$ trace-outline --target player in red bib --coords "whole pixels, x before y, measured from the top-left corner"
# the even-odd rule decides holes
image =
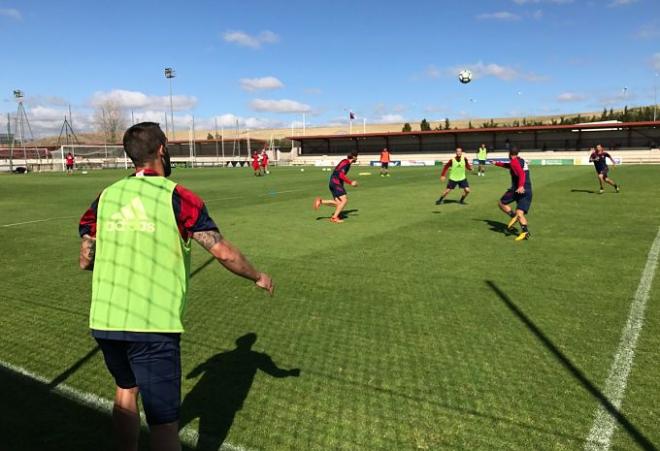
[[[259,155],[255,150],[252,155],[252,167],[254,171],[254,175],[256,176],[260,176],[261,175],[260,168]]]
[[[66,166],[66,171],[67,175],[72,175],[72,172],[74,167],[75,159],[72,153],[68,152],[66,156],[65,162]]]

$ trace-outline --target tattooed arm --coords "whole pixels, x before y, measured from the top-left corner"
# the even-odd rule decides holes
[[[216,230],[210,230],[208,231],[194,232],[192,238],[196,241],[210,253],[227,269],[235,274],[248,279],[254,281],[256,285],[273,295],[273,284],[271,278],[267,274],[257,271],[242,253],[228,241],[222,237],[220,233]]]
[[[86,234],[82,238],[81,246],[80,250],[79,263],[81,269],[86,270],[93,270],[95,256],[96,246],[96,239]]]

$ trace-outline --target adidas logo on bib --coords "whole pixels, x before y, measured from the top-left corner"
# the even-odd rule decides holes
[[[148,219],[144,206],[139,197],[135,197],[128,204],[121,208],[119,212],[112,214],[110,220],[105,223],[108,232],[117,232],[134,231],[151,233],[155,232],[155,224]]]

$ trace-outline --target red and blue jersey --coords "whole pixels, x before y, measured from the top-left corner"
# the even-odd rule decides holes
[[[338,185],[343,186],[345,182],[352,185],[352,182],[346,175],[349,171],[352,163],[350,159],[346,158],[339,162],[339,163],[334,169],[331,175],[330,180],[330,184]]]
[[[613,160],[609,153],[605,152],[597,153],[599,152],[593,152],[590,157],[590,161],[594,163],[595,168],[597,172],[601,172],[607,169],[608,167],[607,163],[606,158],[609,158],[612,162]]]
[[[531,180],[529,170],[528,164],[523,158],[518,157],[516,158],[511,158],[510,163],[495,162],[496,166],[507,168],[510,170],[511,180],[511,189],[516,190],[522,187],[528,192],[532,190]]]
[[[187,241],[192,235],[195,232],[209,231],[213,230],[217,231],[218,227],[208,213],[203,201],[196,194],[178,184],[172,194],[172,207],[180,234],[183,239]],[[79,226],[79,236],[89,235],[94,238],[96,237],[98,204],[100,196],[98,196],[80,219]],[[144,170],[141,175],[148,176],[157,176],[157,172],[150,170]]]

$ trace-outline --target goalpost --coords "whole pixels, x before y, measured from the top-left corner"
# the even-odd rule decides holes
[[[52,152],[51,154],[54,161],[61,161],[61,171],[66,170],[66,157],[69,152],[74,156],[75,168],[85,169],[128,168],[130,163],[121,145],[92,145],[70,144],[68,145],[62,145],[59,149]]]

